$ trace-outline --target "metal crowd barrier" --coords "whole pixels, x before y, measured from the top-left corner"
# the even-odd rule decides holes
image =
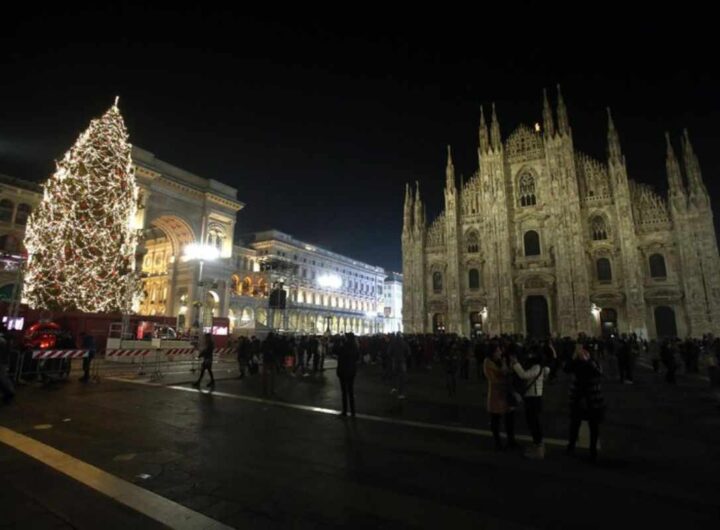
[[[106,350],[105,354],[100,363],[96,363],[95,369],[96,378],[114,376],[148,375],[151,381],[161,380],[166,374],[193,373],[197,371],[199,364],[199,351],[195,348],[173,348],[169,349],[148,348],[144,349],[120,349]],[[227,355],[234,353],[234,348],[215,348],[214,353],[215,361],[223,362],[227,360]]]
[[[45,384],[68,379],[73,371],[72,359],[87,357],[88,350],[82,349],[69,349],[35,350],[25,349],[21,351],[16,351],[11,354],[11,361],[9,373],[12,380],[16,383],[22,384],[32,382],[40,382]]]
[[[151,381],[158,381],[168,374],[193,373],[197,371],[199,366],[198,350],[194,348],[166,349],[147,348],[147,349],[124,350],[114,349],[96,353],[91,360],[89,372],[89,380],[96,382],[108,377],[125,377],[148,376]],[[21,384],[39,382],[45,384],[67,380],[71,377],[83,375],[82,361],[88,354],[88,349],[71,349],[31,350],[27,349],[12,356],[8,373],[13,382]],[[235,366],[234,348],[215,348],[214,353],[214,361],[218,363],[232,362]]]

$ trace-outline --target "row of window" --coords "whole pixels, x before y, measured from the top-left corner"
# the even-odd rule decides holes
[[[341,269],[337,266],[333,267],[329,265],[328,268],[347,275],[356,277],[362,280],[373,280],[373,277],[368,276],[355,272],[350,271],[345,269]],[[326,266],[325,262],[316,262],[316,260],[311,260],[310,265],[316,265],[322,267]],[[277,254],[282,257],[286,257],[289,258],[289,255],[284,251],[277,251]],[[269,251],[268,250],[264,250],[259,253],[262,255],[268,255]],[[298,261],[299,259],[297,254],[293,254],[293,261]],[[308,259],[304,257],[302,260],[303,263],[308,263]]]
[[[601,216],[596,216],[591,220],[590,227],[590,235],[591,239],[596,241],[601,240],[606,240],[608,237],[608,232],[604,218]],[[540,248],[539,235],[535,230],[530,230],[523,235],[524,240],[525,256],[532,256],[540,254]],[[477,232],[470,232],[466,237],[466,245],[467,253],[474,254],[479,252],[479,242]]]
[[[25,203],[21,203],[17,206],[17,210],[15,210],[15,205],[10,199],[2,199],[0,202],[0,222],[12,223],[14,214],[14,224],[25,226],[32,210],[31,206]]]
[[[654,279],[662,279],[667,277],[667,271],[664,257],[660,254],[654,254],[649,257],[650,276]],[[601,283],[608,283],[612,281],[612,269],[610,259],[602,257],[596,260],[596,270],[597,280]],[[471,290],[476,290],[480,288],[480,274],[478,269],[473,268],[468,270],[468,288]],[[435,271],[432,276],[432,286],[434,294],[441,293],[443,289],[443,278],[441,272]]]

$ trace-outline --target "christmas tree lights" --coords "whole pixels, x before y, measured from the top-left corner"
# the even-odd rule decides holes
[[[95,119],[58,164],[55,173],[44,185],[43,199],[29,219],[25,239],[28,258],[24,296],[31,307],[64,311],[77,310],[87,312],[129,312],[133,297],[138,291],[138,278],[134,271],[135,231],[133,227],[138,196],[127,130],[116,103],[100,119]]]

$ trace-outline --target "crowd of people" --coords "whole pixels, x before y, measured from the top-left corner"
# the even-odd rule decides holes
[[[329,336],[290,336],[270,333],[265,339],[240,337],[236,345],[240,377],[261,371],[263,395],[274,396],[276,374],[283,372],[306,377],[323,371],[326,357],[336,358],[342,396],[342,416],[355,415],[354,383],[358,365],[376,364],[381,367],[381,379],[391,387],[390,393],[400,400],[406,399],[408,371],[426,371],[438,364],[442,366],[448,397],[456,396],[458,379],[470,379],[474,359],[476,376],[487,380],[487,408],[496,449],[503,450],[515,448],[515,411],[524,409],[525,420],[534,442],[524,453],[529,458],[544,459],[542,411],[545,384],[556,380],[561,372],[570,376],[567,454],[574,454],[581,422],[587,422],[590,434],[590,459],[596,459],[600,425],[605,416],[605,402],[602,389],[603,378],[614,377],[621,383],[632,384],[635,365],[641,357],[648,358],[656,372],[664,368],[667,382],[674,383],[679,360],[683,362],[687,373],[697,372],[701,364],[717,366],[720,359],[720,340],[714,338],[645,340],[634,335],[622,335],[603,338],[586,337],[534,340],[519,335],[481,336],[471,339],[449,334],[406,335],[396,334],[355,337],[352,333]],[[504,444],[500,432],[501,423],[505,428]]]
[[[471,365],[475,366],[475,378],[487,380],[486,405],[496,449],[505,450],[517,447],[515,436],[515,412],[522,408],[533,443],[524,453],[528,458],[543,459],[545,454],[543,439],[543,395],[547,382],[554,382],[562,372],[570,376],[567,453],[574,453],[581,423],[586,420],[590,433],[590,459],[596,459],[600,425],[605,416],[605,402],[602,389],[602,379],[613,377],[623,384],[633,384],[635,366],[640,358],[647,360],[656,372],[664,371],[665,381],[674,385],[678,368],[683,365],[686,373],[697,373],[703,365],[717,381],[720,362],[720,340],[709,336],[698,339],[653,339],[649,341],[633,335],[613,335],[603,338],[581,336],[536,340],[517,335],[488,336],[480,335],[471,339],[451,334],[382,334],[358,337],[350,333],[328,336],[298,336],[270,333],[262,340],[257,337],[238,337],[232,344],[236,352],[240,379],[260,373],[263,396],[275,396],[276,375],[284,372],[302,378],[324,373],[327,358],[335,358],[342,397],[342,416],[356,416],[354,384],[359,365],[368,364],[381,367],[380,379],[390,387],[390,393],[400,400],[406,399],[408,371],[436,373],[431,368],[440,364],[449,398],[456,396],[459,379],[471,379]],[[0,388],[7,403],[13,398],[14,387],[6,375],[13,344],[0,333]],[[212,369],[214,345],[211,334],[206,334],[200,351],[201,371],[194,385],[198,388],[206,372],[210,378],[208,388],[216,387]],[[80,381],[87,381],[91,356],[83,361],[84,374]],[[501,423],[505,429],[505,442],[501,436]],[[84,344],[94,353],[94,344]]]

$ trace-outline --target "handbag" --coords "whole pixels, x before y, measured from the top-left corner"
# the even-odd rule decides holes
[[[506,398],[507,402],[510,407],[518,407],[522,402],[524,396],[531,386],[534,385],[539,378],[543,373],[543,369],[541,366],[539,373],[535,376],[531,382],[527,384],[513,373],[513,381],[508,390]]]

